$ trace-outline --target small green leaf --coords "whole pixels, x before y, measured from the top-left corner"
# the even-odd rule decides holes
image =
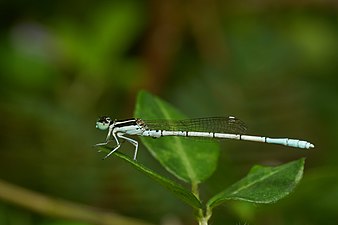
[[[194,183],[196,184],[206,179],[215,171],[219,154],[219,147],[218,143],[207,141],[197,141],[194,139],[190,139],[182,137],[163,137],[155,139],[148,137],[140,137],[143,143],[151,153],[167,170],[178,178],[184,181]],[[141,91],[138,96],[136,108],[134,114],[136,118],[147,119],[183,119],[187,117],[172,106],[157,97],[153,96],[145,91]]]
[[[171,180],[156,173],[150,169],[146,167],[140,163],[117,151],[112,154],[126,161],[136,168],[138,170],[150,177],[156,181],[164,187],[173,193],[179,198],[191,206],[199,210],[202,206],[201,202],[198,200],[194,194],[186,189],[180,185]],[[98,147],[101,151],[109,153],[111,150],[111,148],[104,146],[98,146]]]
[[[275,167],[254,166],[246,177],[231,186],[215,196],[208,201],[207,205],[212,208],[222,203],[227,200],[238,200],[256,203],[272,203],[286,196],[292,191],[302,178],[305,158],[304,158]]]

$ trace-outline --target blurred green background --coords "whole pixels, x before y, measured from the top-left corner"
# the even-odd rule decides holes
[[[98,154],[92,145],[104,140],[106,133],[94,129],[97,116],[106,115],[121,119],[132,117],[137,93],[142,88],[170,102],[192,118],[219,115],[233,115],[245,121],[251,134],[299,138],[311,141],[317,147],[310,151],[256,143],[224,141],[217,171],[201,188],[202,198],[207,199],[227,186],[243,177],[253,164],[276,165],[303,157],[307,158],[304,179],[291,195],[273,205],[256,205],[233,202],[216,209],[211,220],[211,224],[299,224],[338,224],[338,150],[338,103],[338,9],[335,1],[281,1],[230,1],[204,0],[170,1],[159,0],[145,1],[22,1],[1,1],[0,72],[0,125],[0,180],[52,197],[86,205],[118,214],[127,218],[135,218],[154,224],[176,225],[196,223],[191,209],[156,183],[114,156],[102,162],[103,154]],[[11,225],[79,225],[92,223],[51,216],[0,199],[0,224]],[[161,173],[171,177],[151,156],[142,145],[138,155],[138,160]],[[127,144],[122,147],[126,154],[132,154],[133,147]]]

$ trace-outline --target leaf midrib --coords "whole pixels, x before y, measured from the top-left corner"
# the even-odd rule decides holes
[[[236,194],[244,189],[248,188],[261,181],[271,176],[272,176],[277,173],[285,169],[283,168],[283,169],[274,171],[270,171],[272,172],[267,174],[267,175],[260,177],[262,178],[257,179],[252,182],[248,184],[243,186],[235,191],[231,193],[231,195]]]
[[[284,170],[288,168],[286,167],[280,169],[273,171],[272,171],[265,175],[251,182],[246,185],[243,186],[232,192],[228,193],[228,195],[223,197],[225,198],[224,199],[228,198],[232,195],[234,195],[245,189],[246,189],[254,185],[259,182],[263,181],[265,179],[274,175],[279,172],[283,171]],[[208,205],[212,205],[216,202],[218,201],[216,196],[221,196],[225,194],[227,192],[225,191],[215,196],[213,199],[216,199],[213,201],[208,203]],[[296,177],[298,177],[297,175]]]
[[[192,168],[189,158],[183,149],[184,149],[182,143],[180,139],[176,137],[173,137],[174,141],[175,139],[175,143],[177,146],[177,151],[180,157],[178,158],[182,159],[182,162],[185,166],[184,167],[188,175],[188,176],[191,180],[192,181],[197,181],[196,176],[197,178],[196,174]],[[160,109],[166,119],[172,119],[164,108],[160,101],[159,102],[157,98],[156,100],[157,103],[160,107]]]

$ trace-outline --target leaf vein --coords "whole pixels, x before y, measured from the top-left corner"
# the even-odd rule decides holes
[[[247,184],[248,185],[245,185],[240,188],[239,188],[235,191],[230,194],[233,194],[231,195],[236,194],[241,191],[252,186],[257,183],[277,173],[278,172],[282,171],[280,170],[275,170],[277,171],[272,171],[264,176],[260,177],[262,178],[257,179],[252,182]]]
[[[178,152],[183,163],[183,164],[187,165],[185,167],[187,173],[191,179],[191,180],[196,181],[196,177],[197,177],[193,169],[189,160],[189,157],[186,155],[184,150],[183,149],[182,141],[178,138],[176,137],[172,137],[178,147]],[[157,102],[160,107],[160,109],[166,119],[171,119],[170,117],[163,106],[161,101],[159,101],[156,97],[156,100]]]

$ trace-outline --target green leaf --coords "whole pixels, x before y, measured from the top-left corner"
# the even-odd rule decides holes
[[[173,193],[179,198],[191,206],[199,210],[202,206],[201,202],[198,200],[194,194],[175,182],[163,176],[158,174],[140,163],[117,151],[112,154],[126,161],[137,169],[143,173],[156,181],[167,189]],[[111,150],[111,148],[104,146],[97,146],[101,151],[109,153]]]
[[[227,200],[238,200],[256,203],[271,203],[275,202],[289,194],[299,182],[302,177],[305,159],[301,157],[301,159],[275,167],[254,166],[246,177],[231,186],[215,196],[208,201],[207,206],[212,208],[222,203]]]
[[[218,143],[207,141],[198,141],[195,139],[180,137],[163,137],[155,139],[148,137],[140,137],[143,143],[151,153],[167,170],[178,178],[184,181],[196,184],[206,179],[215,171],[219,154],[219,147]],[[147,119],[183,119],[188,117],[185,116],[171,105],[156,97],[142,90],[138,95],[136,109],[134,114],[136,118]]]

